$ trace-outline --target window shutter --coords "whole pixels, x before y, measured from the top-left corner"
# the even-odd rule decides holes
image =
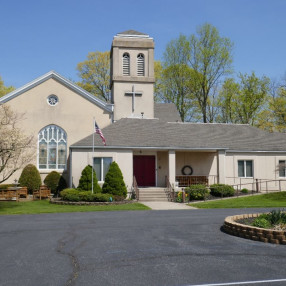
[[[138,53],[137,60],[137,75],[140,76],[144,76],[145,72],[144,74],[144,56],[141,52],[139,55]]]
[[[128,53],[124,53],[123,56],[123,75],[125,76],[129,76],[130,74],[130,57]]]

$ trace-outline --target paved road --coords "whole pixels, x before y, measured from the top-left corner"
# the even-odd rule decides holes
[[[226,285],[286,285],[286,246],[280,245],[266,244],[231,236],[219,231],[224,219],[228,215],[254,212],[258,210],[228,210],[192,210],[108,212],[2,216],[0,218],[0,244],[1,248],[0,273],[0,286],[31,286],[100,285],[105,286],[114,285],[135,286],[139,285],[150,286],[196,285],[222,283],[241,282],[241,284],[225,284]],[[262,281],[266,283],[242,284],[245,281]],[[277,283],[264,281],[280,279]]]

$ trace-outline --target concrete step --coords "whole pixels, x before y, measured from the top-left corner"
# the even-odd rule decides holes
[[[165,191],[165,188],[161,188],[153,187],[151,188],[139,188],[139,200],[142,201],[168,201],[168,198]]]

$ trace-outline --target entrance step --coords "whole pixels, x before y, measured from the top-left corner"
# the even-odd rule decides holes
[[[139,188],[139,201],[168,201],[168,198],[164,188],[158,188],[153,187],[151,188]]]

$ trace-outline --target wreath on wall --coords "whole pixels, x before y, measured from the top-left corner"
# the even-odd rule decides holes
[[[183,175],[192,175],[193,174],[193,170],[191,166],[187,165],[185,165],[182,169],[181,171]]]

